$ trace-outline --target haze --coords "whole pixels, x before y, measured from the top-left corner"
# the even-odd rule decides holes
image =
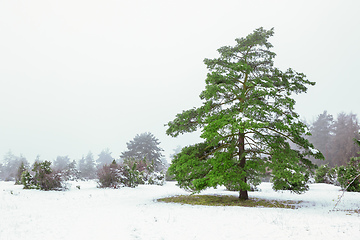
[[[174,119],[177,113],[201,104],[199,94],[204,89],[207,70],[202,59],[217,57],[216,50],[222,46],[235,44],[234,38],[244,37],[258,27],[275,28],[275,35],[269,40],[274,46],[273,50],[277,55],[274,63],[283,70],[289,67],[306,74],[309,80],[317,82],[316,86],[309,89],[307,94],[296,97],[297,102],[296,109],[303,119],[310,121],[325,110],[335,116],[342,111],[355,113],[360,116],[359,102],[358,98],[360,86],[358,74],[360,49],[359,45],[360,33],[360,2],[356,0],[334,1],[242,1],[238,0],[210,1],[133,0],[129,1],[0,1],[0,156],[11,150],[16,155],[22,154],[31,162],[38,154],[44,159],[53,160],[59,155],[77,159],[91,151],[96,155],[106,148],[110,149],[114,158],[118,158],[121,152],[126,150],[126,144],[137,134],[150,131],[159,139],[167,160],[175,147],[192,144],[199,141],[199,134],[189,134],[176,138],[166,137],[164,124]]]

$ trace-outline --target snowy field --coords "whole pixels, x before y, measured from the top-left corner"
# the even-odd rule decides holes
[[[303,200],[302,208],[294,210],[290,209],[195,206],[156,202],[158,198],[180,194],[188,194],[170,182],[163,186],[146,186],[142,185],[133,189],[128,188],[116,189],[98,189],[95,182],[71,182],[70,190],[62,192],[51,191],[47,192],[35,190],[23,190],[21,186],[15,186],[13,182],[0,182],[0,240],[53,239],[95,239],[99,240],[116,239],[170,239],[277,239],[314,239],[318,240],[341,239],[360,239],[360,214],[342,210],[353,210],[360,209],[360,193],[346,193],[337,208],[340,211],[331,211],[341,194],[339,187],[323,184],[314,184],[310,186],[310,191],[301,195],[292,194],[288,192],[274,192],[268,182],[260,185],[261,192],[251,192],[249,197],[258,197],[270,199],[291,200]],[[210,189],[202,194],[238,194],[219,189]],[[81,185],[80,191],[76,186]]]

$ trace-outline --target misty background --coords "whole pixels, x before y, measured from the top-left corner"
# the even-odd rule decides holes
[[[244,37],[260,26],[269,29],[274,27],[275,35],[268,40],[274,45],[273,51],[277,54],[275,65],[283,70],[290,67],[305,74],[308,79],[317,83],[314,87],[310,87],[307,93],[296,97],[297,103],[295,108],[302,118],[310,122],[325,110],[335,116],[341,112],[360,114],[358,100],[360,85],[358,76],[360,48],[359,44],[360,34],[360,2],[356,0],[332,1],[256,1],[227,0],[221,1],[172,1],[168,0],[96,1],[83,0],[79,1],[15,1],[0,1],[0,160],[9,150],[16,155],[23,154],[31,163],[39,153],[42,159],[54,160],[58,156],[68,155],[71,159],[79,159],[90,151],[96,156],[104,149],[109,148],[114,158],[118,158],[121,153],[126,150],[126,144],[139,133],[150,132],[160,141],[167,161],[177,146],[185,146],[199,141],[199,134],[191,134],[173,138],[167,136],[165,124],[174,119],[176,114],[201,104],[198,96],[204,88],[207,71],[202,59],[217,57],[216,50],[222,46],[235,44],[235,38]]]

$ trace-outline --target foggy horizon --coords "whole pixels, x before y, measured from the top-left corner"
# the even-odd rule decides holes
[[[358,26],[360,18],[357,12],[360,6],[358,1],[256,1],[183,1],[179,2],[155,0],[151,1],[50,1],[41,0],[28,2],[14,1],[0,2],[0,29],[2,37],[0,47],[0,154],[1,160],[9,150],[18,157],[21,153],[31,163],[39,153],[41,159],[53,161],[57,156],[69,156],[71,160],[77,160],[91,151],[95,158],[104,149],[109,148],[113,158],[118,159],[121,152],[126,151],[126,144],[138,134],[149,132],[159,139],[165,158],[170,162],[169,156],[178,145],[183,147],[200,141],[199,133],[186,134],[175,138],[167,136],[165,124],[174,119],[176,114],[202,104],[199,95],[204,88],[207,71],[203,59],[217,57],[217,49],[223,46],[236,44],[234,39],[244,37],[260,26],[269,29],[274,27],[275,33],[269,40],[274,46],[272,51],[276,53],[275,66],[283,70],[290,68],[305,74],[310,81],[316,82],[315,86],[309,87],[307,93],[294,97],[296,101],[295,110],[300,114],[300,118],[310,122],[325,110],[335,118],[340,112],[360,114],[356,96],[359,94],[360,84],[357,78],[360,30]]]

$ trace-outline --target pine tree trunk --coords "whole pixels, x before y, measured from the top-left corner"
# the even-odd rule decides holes
[[[246,190],[240,190],[240,195],[239,196],[240,200],[248,200],[248,191]]]
[[[244,155],[243,154],[245,151],[245,134],[243,133],[239,133],[239,158],[241,158],[240,161],[240,168],[244,169],[245,168],[246,160]],[[248,200],[248,191],[246,190],[241,189],[240,192],[239,198],[242,200]],[[247,181],[247,179],[245,176],[243,180],[246,184]]]

